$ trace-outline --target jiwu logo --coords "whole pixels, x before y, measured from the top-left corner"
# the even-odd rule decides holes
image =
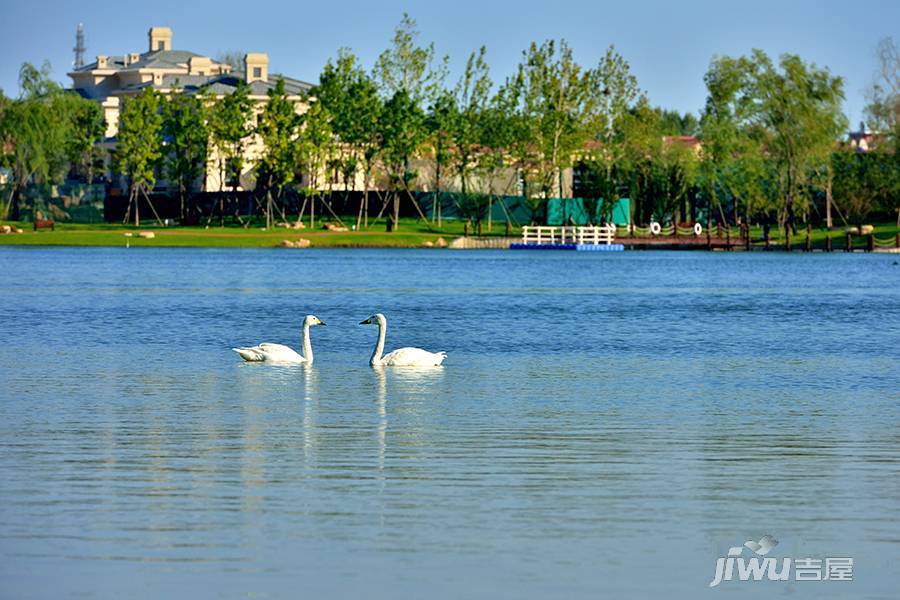
[[[717,558],[713,580],[709,583],[709,587],[716,587],[724,581],[731,581],[735,579],[742,581],[759,581],[765,579],[772,581],[786,581],[790,579],[793,565],[793,580],[798,582],[803,581],[853,581],[853,557],[804,558],[796,559],[788,557],[780,558],[766,557],[779,543],[772,535],[764,535],[759,541],[749,540],[742,546],[731,547],[726,556]],[[743,553],[745,548],[756,554],[745,560]]]
[[[737,568],[737,579],[741,581],[747,581],[751,579],[758,581],[765,577],[770,580],[777,581],[787,580],[790,574],[791,558],[783,558],[779,570],[776,558],[764,558],[760,560],[759,556],[764,556],[777,546],[778,542],[772,535],[764,535],[759,541],[749,540],[742,546],[730,548],[726,557],[717,558],[714,580],[708,586],[713,587],[717,586],[723,581],[732,581]],[[757,555],[746,561],[742,555],[745,546]]]

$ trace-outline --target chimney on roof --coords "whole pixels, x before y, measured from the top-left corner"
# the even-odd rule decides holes
[[[244,58],[244,63],[245,79],[248,84],[257,81],[268,82],[268,55],[265,53],[247,53]]]
[[[108,57],[105,55],[99,55],[96,57],[97,69],[104,69],[108,68]]]
[[[213,61],[207,57],[194,56],[188,59],[188,69],[190,75],[198,75],[205,76],[213,74]]]
[[[149,31],[148,37],[149,37],[150,52],[172,49],[172,40],[173,34],[171,29],[167,27],[152,27]]]

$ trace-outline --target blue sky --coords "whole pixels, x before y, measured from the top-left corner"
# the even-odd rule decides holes
[[[351,47],[369,67],[388,42],[404,9],[417,20],[423,41],[433,41],[439,54],[449,54],[454,76],[470,51],[486,44],[495,82],[509,74],[530,40],[566,38],[583,64],[594,65],[607,45],[614,44],[628,61],[654,104],[683,111],[699,112],[705,100],[703,76],[713,55],[741,55],[758,46],[773,56],[793,52],[846,78],[846,112],[855,128],[862,115],[865,89],[876,71],[875,45],[881,37],[892,36],[900,42],[900,2],[876,0],[854,2],[787,0],[665,2],[660,0],[606,2],[558,0],[551,2],[471,0],[432,2],[343,0],[339,2],[300,2],[259,0],[247,2],[193,0],[140,2],[50,2],[43,0],[0,0],[5,30],[0,38],[0,87],[9,95],[17,94],[17,71],[23,61],[51,61],[56,79],[70,83],[65,74],[71,64],[76,25],[84,22],[89,60],[97,54],[118,54],[146,50],[148,27],[161,24],[174,29],[174,48],[212,55],[225,50],[267,51],[274,70],[314,83],[322,66],[341,46]]]

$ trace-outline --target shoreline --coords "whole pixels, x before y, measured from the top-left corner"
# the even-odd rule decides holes
[[[207,248],[269,248],[302,249],[331,248],[505,249],[512,243],[520,241],[520,228],[511,228],[508,238],[504,226],[495,225],[492,232],[482,236],[468,235],[464,224],[457,222],[446,222],[439,230],[428,223],[401,220],[399,230],[390,233],[385,231],[381,223],[359,231],[335,231],[327,229],[259,228],[227,227],[161,227],[154,224],[143,227],[103,224],[57,224],[54,229],[34,230],[31,223],[22,222],[10,224],[22,232],[0,234],[0,246],[28,246],[57,247],[61,246]],[[747,242],[737,237],[676,236],[638,237],[616,236],[615,243],[624,245],[625,250],[712,251],[747,252]],[[831,252],[847,252],[847,234],[842,230],[813,229],[808,244],[805,229],[792,239],[789,251],[783,238],[772,237],[769,249],[754,229],[751,237],[750,252],[825,252],[827,248],[826,236],[831,238]],[[853,251],[898,252],[900,229],[894,224],[876,224],[875,237],[870,241],[868,236],[853,235],[851,242]]]

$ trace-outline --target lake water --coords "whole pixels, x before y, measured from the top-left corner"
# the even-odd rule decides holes
[[[663,252],[600,254],[491,251],[272,250],[0,248],[0,473],[0,595],[4,598],[549,598],[672,597],[896,598],[900,561],[900,267],[890,255]],[[717,557],[765,533],[781,540],[772,557],[854,557],[853,582],[725,582],[710,590]],[[376,372],[366,365],[377,331],[356,323],[380,310],[389,320],[387,348],[414,345],[450,354],[441,370]],[[268,340],[299,346],[300,321],[310,312],[329,324],[312,330],[316,361],[311,369],[243,363],[229,348]]]

